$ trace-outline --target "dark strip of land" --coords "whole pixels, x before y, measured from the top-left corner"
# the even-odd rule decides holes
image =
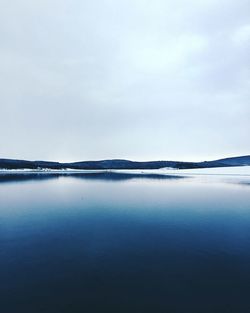
[[[84,170],[93,170],[116,169],[157,169],[169,167],[179,169],[205,168],[220,167],[237,166],[241,166],[250,165],[250,155],[243,156],[220,159],[211,161],[195,162],[169,161],[148,161],[144,162],[134,161],[119,159],[105,160],[95,161],[84,161],[68,163],[53,162],[47,161],[33,161],[10,159],[0,159],[0,169],[8,169],[6,170],[15,169],[52,169],[61,170],[65,169]]]

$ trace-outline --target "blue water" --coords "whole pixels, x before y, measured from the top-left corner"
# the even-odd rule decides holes
[[[250,313],[250,180],[236,176],[231,179],[221,176],[211,178],[203,177],[166,177],[162,175],[147,175],[143,177],[139,175],[113,174],[100,174],[70,175],[10,175],[0,176],[0,312],[7,313],[104,313],[143,312],[168,313]]]

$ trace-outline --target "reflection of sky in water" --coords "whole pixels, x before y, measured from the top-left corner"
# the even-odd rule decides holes
[[[85,311],[92,312],[133,312],[135,307],[137,312],[167,312],[224,312],[229,306],[233,312],[247,309],[250,280],[250,188],[246,185],[250,178],[234,177],[193,177],[174,179],[164,179],[155,177],[109,178],[64,177],[59,176],[54,179],[32,180],[19,181],[16,176],[14,182],[6,180],[0,186],[0,271],[2,283],[0,290],[4,298],[3,304],[5,313],[14,312],[18,307],[18,312],[80,312]]]

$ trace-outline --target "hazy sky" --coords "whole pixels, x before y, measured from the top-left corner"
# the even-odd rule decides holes
[[[249,0],[188,0],[125,0],[21,0],[0,0],[0,157],[34,159],[63,160],[76,160],[114,158],[128,158],[138,160],[164,159],[197,160],[245,154],[250,154],[250,5]]]

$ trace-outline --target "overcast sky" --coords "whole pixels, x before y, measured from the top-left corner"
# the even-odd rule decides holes
[[[0,0],[0,157],[12,158],[58,160],[62,161],[111,158],[127,158],[137,160],[171,159],[182,160],[198,160],[229,156],[250,154],[250,5],[249,0],[174,0],[90,0]]]

